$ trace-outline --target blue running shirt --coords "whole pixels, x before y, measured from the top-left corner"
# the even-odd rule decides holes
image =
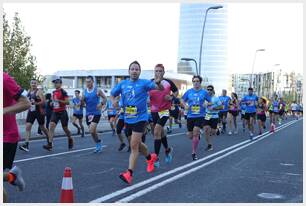
[[[209,106],[208,105],[206,109],[205,120],[207,120],[219,118],[219,111],[221,110],[217,110],[213,108],[223,105],[222,104],[222,103],[219,98],[220,97],[213,96],[212,98],[211,96],[211,101],[207,101],[212,103],[213,104]]]
[[[98,91],[97,87],[93,87],[95,88],[93,90],[89,92],[88,89],[85,89],[84,98],[86,105],[86,115],[101,115],[101,110],[97,109],[97,107],[100,103],[100,98],[97,93]]]
[[[75,97],[75,98],[72,99],[73,107],[74,105],[73,110],[73,114],[79,115],[83,115],[83,107],[84,106],[80,105],[81,106],[77,105],[81,103],[81,100],[80,99]]]
[[[135,81],[132,81],[129,79],[125,80],[123,80],[112,89],[111,94],[113,96],[117,96],[121,94],[121,98],[123,103],[124,109],[124,121],[129,124],[133,124],[142,121],[147,121],[148,119],[147,102],[148,94],[147,92],[151,90],[156,89],[155,82],[153,81],[143,79],[139,79]]]
[[[227,112],[228,110],[229,101],[232,99],[228,96],[219,96],[219,98],[221,102],[224,107],[224,109],[219,111],[223,112]]]
[[[205,112],[205,109],[203,105],[205,100],[208,101],[212,100],[211,99],[211,97],[209,96],[207,91],[203,89],[197,90],[196,91],[193,87],[185,92],[182,98],[188,105],[187,119],[188,118],[192,118],[203,117]]]
[[[246,113],[256,113],[256,102],[258,101],[258,97],[257,96],[253,94],[253,95],[250,96],[250,95],[243,96],[245,97],[241,100],[246,103]]]

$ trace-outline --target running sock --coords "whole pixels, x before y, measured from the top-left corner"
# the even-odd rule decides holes
[[[161,145],[162,141],[159,139],[155,139],[154,142],[154,149],[157,156],[159,155]]]
[[[196,138],[198,137],[193,137],[192,142],[192,153],[196,154],[194,153],[196,153],[199,142],[200,141]]]
[[[151,155],[150,153],[147,157],[146,155],[146,159],[148,160],[151,160]]]
[[[222,124],[223,126],[223,130],[227,129],[226,128],[226,123],[223,122]]]
[[[142,142],[145,143],[146,137],[146,135],[144,133],[142,137]]]
[[[165,136],[161,138],[161,141],[165,149],[166,148],[167,150],[168,147],[167,136]]]
[[[133,174],[133,170],[129,169],[128,170],[130,173],[132,177]]]
[[[9,172],[7,175],[7,180],[9,183],[13,183],[15,181],[16,177],[15,175]]]

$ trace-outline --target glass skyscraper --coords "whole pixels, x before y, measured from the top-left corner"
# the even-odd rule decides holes
[[[215,87],[217,92],[219,93],[221,89],[226,89],[230,88],[230,78],[227,62],[227,19],[227,7],[225,4],[195,3],[182,3],[180,9],[180,25],[178,62],[182,58],[192,58],[196,60],[199,65],[199,58],[201,38],[203,24],[205,16],[205,12],[208,7],[219,5],[223,5],[223,8],[215,10],[209,10],[207,15],[203,41],[201,65],[201,75],[205,81],[204,84],[213,84]],[[194,72],[195,70],[194,63],[190,62]]]

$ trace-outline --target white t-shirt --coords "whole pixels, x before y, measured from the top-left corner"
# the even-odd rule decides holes
[[[298,105],[296,103],[292,103],[291,106],[291,110],[298,110]]]

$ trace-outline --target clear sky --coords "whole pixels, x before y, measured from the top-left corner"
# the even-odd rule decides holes
[[[26,31],[32,38],[32,52],[37,58],[37,64],[42,74],[50,74],[61,69],[106,69],[127,68],[131,61],[138,60],[144,69],[152,69],[156,63],[163,63],[168,70],[176,70],[177,65],[180,3],[4,3],[4,10],[11,21],[15,11],[19,13]],[[265,48],[266,52],[258,52],[254,70],[260,72],[271,71],[274,64],[280,64],[279,68],[289,71],[293,70],[302,73],[303,43],[303,15],[302,4],[294,3],[259,3],[255,4],[247,3],[228,3],[228,29],[229,66],[232,73],[251,73],[252,66],[255,50]]]

